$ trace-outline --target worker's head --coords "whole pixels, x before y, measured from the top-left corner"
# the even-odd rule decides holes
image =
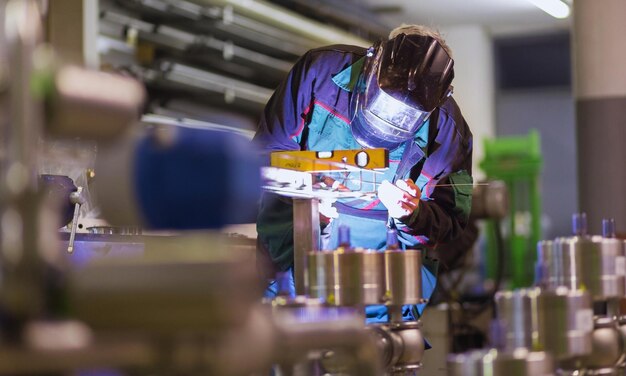
[[[364,147],[381,147],[392,149],[412,138],[429,117],[433,110],[443,102],[451,93],[451,83],[454,76],[452,60],[450,50],[438,33],[422,26],[408,25],[399,27],[391,32],[389,40],[380,42],[368,49],[366,59],[356,91],[353,95],[352,117],[352,132],[357,141]]]

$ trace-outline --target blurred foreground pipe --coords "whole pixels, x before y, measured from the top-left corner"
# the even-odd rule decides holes
[[[219,228],[227,224],[253,222],[260,193],[260,161],[253,144],[245,137],[238,133],[221,130],[194,129],[181,126],[158,125],[147,131],[141,131],[122,140],[118,143],[100,147],[96,166],[96,193],[105,218],[113,225],[135,225],[151,229],[175,229],[179,230]]]

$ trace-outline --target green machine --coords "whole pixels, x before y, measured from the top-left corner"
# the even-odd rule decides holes
[[[503,229],[504,235],[505,275],[512,289],[529,286],[533,283],[537,243],[541,238],[541,205],[539,180],[542,163],[539,133],[535,130],[531,130],[528,136],[515,136],[484,140],[484,158],[480,164],[488,179],[495,179],[504,181],[509,191],[509,214],[506,220],[507,227]],[[488,227],[496,224],[489,222],[486,234],[490,234],[487,240],[486,263],[487,278],[492,278],[496,275],[497,259],[496,243],[493,228]]]

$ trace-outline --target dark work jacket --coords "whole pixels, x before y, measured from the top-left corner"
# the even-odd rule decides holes
[[[471,176],[472,148],[472,134],[455,101],[450,96],[420,129],[412,140],[389,152],[389,167],[382,177],[391,181],[394,177],[402,179],[412,177],[422,192],[419,208],[410,216],[394,221],[404,246],[413,248],[418,245],[431,246],[454,239],[466,225],[471,205],[472,180]],[[267,151],[288,150],[309,150],[324,151],[361,148],[352,135],[350,129],[350,99],[362,68],[366,49],[354,46],[334,45],[311,50],[301,57],[267,103],[254,139]],[[286,270],[293,265],[293,232],[292,207],[289,199],[266,193],[261,201],[257,223],[259,245],[269,252],[271,263],[279,270]],[[368,200],[339,200],[336,205],[343,220],[333,224],[346,223],[352,227],[351,235],[354,245],[372,249],[385,249],[387,212],[376,196]],[[361,181],[354,182],[344,174],[343,183],[353,190],[355,184],[364,191],[375,191],[375,185],[367,186],[373,179],[380,184],[380,174],[363,178],[363,174],[358,175]],[[333,249],[336,244],[337,225],[333,228],[329,249]],[[413,142],[418,146],[409,148],[409,142]]]

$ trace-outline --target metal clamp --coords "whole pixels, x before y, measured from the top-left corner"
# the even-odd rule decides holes
[[[74,249],[75,234],[76,234],[78,222],[78,217],[80,208],[85,201],[85,199],[82,193],[84,187],[78,187],[76,191],[71,193],[69,197],[72,204],[74,204],[74,210],[70,235],[67,251],[68,253],[72,253]]]

